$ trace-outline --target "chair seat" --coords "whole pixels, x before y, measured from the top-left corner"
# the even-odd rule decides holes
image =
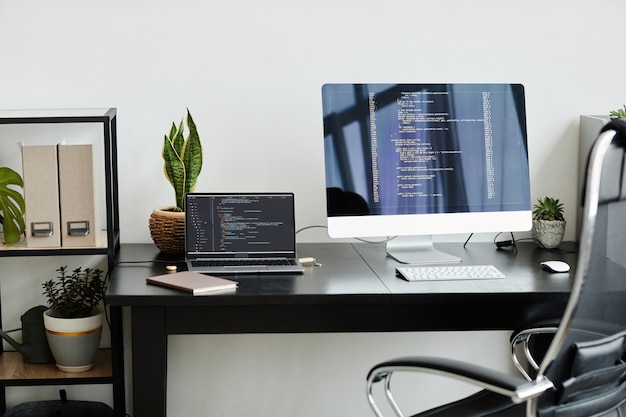
[[[487,390],[481,390],[474,394],[457,401],[441,406],[413,416],[414,417],[525,417],[525,404],[514,404],[509,397],[494,393]]]

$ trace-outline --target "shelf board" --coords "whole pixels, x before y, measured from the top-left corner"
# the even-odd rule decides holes
[[[97,245],[89,247],[52,247],[48,248],[42,247],[27,247],[24,239],[15,244],[2,244],[3,234],[0,232],[0,256],[36,255],[42,254],[45,255],[50,255],[56,252],[60,255],[67,254],[82,254],[97,253],[107,254],[107,233],[105,229],[97,234]]]
[[[112,108],[96,108],[92,109],[35,109],[13,110],[0,110],[0,124],[6,124],[48,122],[85,121],[101,121],[115,116],[116,109]]]
[[[112,382],[112,372],[111,349],[102,349],[98,352],[94,366],[91,370],[78,373],[69,373],[60,371],[54,363],[48,364],[30,364],[23,361],[22,356],[19,352],[9,351],[3,352],[0,356],[0,385],[11,386],[44,385],[67,384],[102,383],[108,383]]]

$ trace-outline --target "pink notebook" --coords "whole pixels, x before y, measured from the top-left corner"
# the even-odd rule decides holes
[[[176,289],[192,293],[194,295],[203,294],[212,292],[236,289],[238,283],[231,280],[209,275],[186,271],[182,272],[172,273],[146,278],[147,283]]]

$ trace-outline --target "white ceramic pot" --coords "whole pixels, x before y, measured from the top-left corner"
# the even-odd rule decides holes
[[[65,372],[83,372],[89,370],[93,366],[100,343],[103,321],[103,311],[97,310],[93,316],[81,318],[67,318],[55,316],[53,310],[44,311],[44,325],[49,346],[58,368]]]

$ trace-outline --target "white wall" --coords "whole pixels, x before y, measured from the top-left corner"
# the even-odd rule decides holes
[[[296,193],[298,227],[325,223],[320,86],[326,82],[518,82],[526,85],[532,198],[553,194],[565,203],[568,228],[566,239],[575,238],[578,115],[603,114],[626,103],[626,80],[621,76],[626,60],[621,50],[626,3],[621,0],[560,0],[527,2],[499,0],[359,0],[179,1],[149,0],[66,0],[48,1],[0,0],[0,109],[79,107],[117,107],[118,115],[122,242],[149,242],[147,219],[153,207],[172,203],[174,196],[162,174],[160,151],[163,134],[190,109],[199,128],[205,150],[205,163],[198,190],[290,190]],[[365,370],[374,359],[387,357],[399,350],[421,353],[423,343],[457,341],[448,345],[452,355],[463,356],[487,337],[505,344],[503,335],[427,334],[386,336],[360,334],[356,339],[343,335],[258,336],[267,346],[264,364],[279,369],[283,344],[289,344],[292,366],[301,366],[290,378],[312,373],[319,382],[314,388],[331,397],[308,411],[297,410],[299,415],[364,415],[362,386]],[[238,363],[257,351],[255,336],[200,336],[173,342],[169,358],[177,365],[171,372],[170,388],[178,394],[178,384],[184,379],[192,394],[203,398],[208,387],[216,383],[192,365],[217,352],[225,342],[229,347],[224,371],[246,372]],[[19,314],[31,306],[27,289],[17,298],[6,289],[17,282],[31,282],[38,289],[40,278],[63,261],[51,260],[53,268],[29,261],[0,259],[4,326],[19,326]],[[339,386],[331,385],[317,363],[306,360],[322,353],[346,359]],[[192,400],[189,408],[176,398],[169,398],[171,415],[204,415],[204,400]],[[243,397],[257,405],[274,392],[257,389],[265,383],[254,373]],[[239,415],[241,392],[231,395],[226,392],[212,397],[211,406],[235,405],[235,410],[220,415]],[[284,386],[281,395],[294,405],[312,387],[298,383]],[[327,240],[324,230],[310,230],[299,235],[301,241]],[[329,403],[359,403],[354,414],[347,405],[334,414]],[[288,406],[269,416],[293,415]],[[479,350],[479,356],[487,362],[493,353]],[[10,390],[10,401],[17,401],[17,389]],[[354,351],[363,352],[359,360],[351,360]]]

